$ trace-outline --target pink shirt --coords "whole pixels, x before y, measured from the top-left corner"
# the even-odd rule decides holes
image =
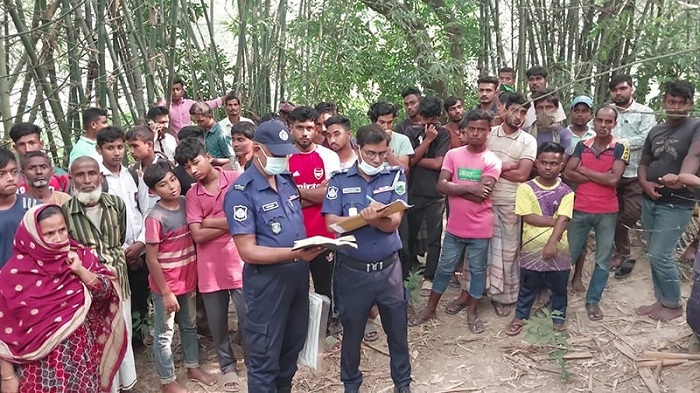
[[[181,128],[190,124],[191,123],[189,111],[192,106],[196,101],[189,99],[183,98],[179,103],[171,102],[170,107],[170,133],[174,135],[176,138]],[[217,98],[206,102],[212,109],[219,108],[222,104],[221,96]]]
[[[197,245],[197,266],[199,291],[203,293],[209,293],[217,291],[243,288],[242,276],[243,262],[228,231],[220,236],[207,242]],[[224,198],[228,190],[235,182],[239,175],[238,172],[223,171],[219,168],[213,168],[219,172],[219,191],[215,194],[210,193],[200,182],[195,183],[188,191],[186,195],[186,206],[187,220],[188,224],[202,223],[204,218],[225,218],[223,207]]]
[[[195,246],[186,220],[184,205],[184,198],[180,198],[180,209],[176,211],[170,211],[157,204],[150,211],[145,221],[145,240],[147,244],[158,244],[158,258],[166,283],[174,295],[182,295],[196,290],[197,277]],[[151,275],[149,275],[149,286],[154,293],[161,294]]]
[[[312,152],[293,154],[289,160],[289,170],[292,174],[294,181],[299,189],[312,189],[320,187],[326,180],[330,179],[331,173],[340,170],[340,161],[338,155],[331,150],[317,144],[315,148]],[[321,214],[322,204],[317,204],[302,208],[307,236],[310,237],[319,235],[332,238],[336,237],[328,231],[323,215]]]
[[[450,212],[448,218],[446,230],[453,235],[463,238],[483,239],[493,237],[493,221],[492,202],[490,198],[480,203],[470,201],[460,196],[448,196],[448,200]],[[495,154],[487,149],[478,154],[469,153],[466,146],[447,151],[441,169],[452,174],[451,181],[458,184],[478,184],[483,177],[491,177],[498,180],[501,172],[501,162]]]

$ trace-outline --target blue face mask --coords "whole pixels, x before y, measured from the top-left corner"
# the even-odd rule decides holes
[[[260,150],[266,158],[266,165],[262,168],[267,174],[272,176],[280,174],[286,171],[288,162],[288,157],[275,157],[267,156],[262,148]],[[262,167],[262,164],[260,160],[258,156],[258,162]]]
[[[369,164],[361,158],[361,153],[358,157],[360,161],[358,165],[359,169],[364,173],[369,176],[373,176],[378,174],[384,169],[384,165],[383,164],[377,167],[375,167]]]

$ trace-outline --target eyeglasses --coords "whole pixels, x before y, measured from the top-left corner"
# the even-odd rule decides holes
[[[369,151],[362,149],[360,150],[370,159],[380,158],[381,160],[385,159],[388,153],[386,150],[381,152]]]

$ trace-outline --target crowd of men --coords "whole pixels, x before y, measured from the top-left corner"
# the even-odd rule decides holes
[[[83,112],[84,132],[70,152],[68,173],[55,166],[44,150],[40,127],[29,123],[17,124],[9,131],[18,160],[6,149],[0,150],[0,267],[11,256],[13,234],[25,211],[38,203],[62,205],[71,237],[95,250],[101,262],[113,269],[120,280],[126,320],[134,310],[146,316],[151,301],[155,315],[152,339],[144,336],[144,342],[154,347],[156,367],[164,392],[187,392],[175,379],[171,345],[175,319],[179,323],[187,377],[208,386],[219,382],[226,392],[240,389],[228,326],[229,301],[235,303],[247,369],[247,385],[250,392],[290,392],[308,326],[310,278],[314,291],[331,299],[333,305],[328,332],[333,348],[341,350],[341,376],[346,392],[358,392],[363,378],[359,370],[361,342],[378,339],[375,317],[380,316],[391,354],[391,375],[397,392],[410,392],[411,372],[406,329],[435,317],[440,298],[450,284],[462,287],[459,297],[445,304],[445,313],[456,314],[466,308],[469,330],[476,335],[486,330],[477,313],[478,302],[486,295],[497,316],[515,316],[506,323],[506,334],[518,335],[542,289],[547,288],[555,329],[566,331],[567,290],[586,291],[582,278],[589,232],[595,232],[595,264],[586,295],[587,316],[594,322],[605,318],[600,302],[610,274],[621,279],[630,275],[635,264],[629,233],[641,221],[650,260],[656,302],[637,308],[637,315],[667,321],[683,315],[679,276],[673,255],[678,239],[691,218],[695,199],[693,178],[700,166],[700,121],[689,116],[695,90],[688,81],[678,80],[663,85],[664,120],[659,124],[652,109],[634,100],[634,84],[630,75],[613,75],[609,81],[610,102],[597,103],[583,94],[564,106],[556,90],[549,87],[547,69],[536,65],[525,72],[530,92],[526,95],[514,91],[515,71],[506,67],[475,82],[479,105],[465,110],[463,98],[424,95],[414,86],[402,92],[406,118],[398,123],[398,109],[390,102],[376,102],[368,108],[368,124],[357,128],[329,102],[311,107],[282,102],[278,110],[255,121],[241,116],[242,102],[233,92],[205,103],[186,99],[182,79],[174,80],[169,108],[163,102],[149,109],[145,121],[126,132],[110,124],[105,109],[89,108]],[[293,250],[294,241],[313,236],[338,237],[336,223],[360,214],[367,225],[351,231],[359,246],[331,252],[320,247]],[[196,315],[204,311],[222,374],[219,378],[198,369]],[[403,282],[412,270],[422,273],[421,295],[428,297],[426,307],[409,318]],[[138,379],[131,346],[112,390],[130,391]],[[408,210],[385,215],[382,208],[399,199],[413,206]],[[212,111],[223,105],[228,116],[217,123]],[[128,151],[135,164],[123,166]]]

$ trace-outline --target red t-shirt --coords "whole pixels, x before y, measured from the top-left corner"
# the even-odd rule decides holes
[[[574,204],[574,210],[592,214],[600,214],[617,213],[619,209],[617,195],[617,191],[615,186],[605,186],[592,181],[578,184],[576,190]],[[617,142],[614,137],[605,150],[601,152],[596,152],[593,148],[595,138],[590,138],[586,140],[579,142],[575,148],[572,156],[580,158],[580,165],[591,170],[602,173],[611,172],[614,161],[621,160],[628,163],[630,153],[627,145]]]
[[[299,189],[312,189],[320,187],[328,179],[330,179],[330,174],[335,171],[340,170],[340,162],[336,153],[329,149],[322,146],[316,145],[315,149],[307,153],[300,153],[292,155],[289,160],[289,170],[292,174],[294,181]],[[305,207],[302,210],[307,236],[310,237],[319,235],[333,238],[335,236],[327,230],[325,220],[321,213],[323,203]]]
[[[174,295],[181,295],[194,291],[197,287],[197,274],[195,245],[188,226],[185,209],[185,197],[180,197],[180,209],[176,211],[167,210],[158,203],[151,209],[145,221],[146,235],[146,244],[158,244],[158,262],[160,263],[163,275],[168,286]],[[161,294],[151,275],[149,275],[149,286],[154,293]]]

